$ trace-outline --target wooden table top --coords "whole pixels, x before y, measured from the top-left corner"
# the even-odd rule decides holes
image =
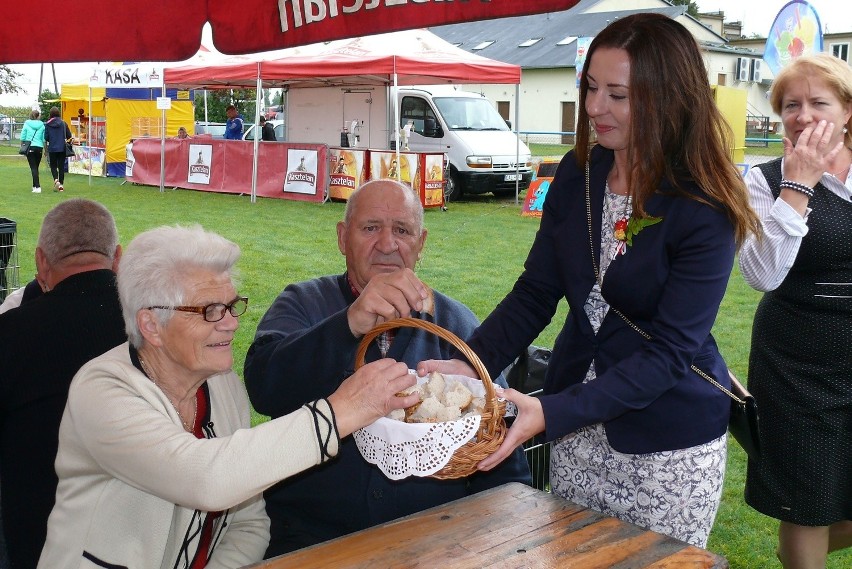
[[[269,569],[354,568],[374,569],[405,568],[441,569],[518,568],[648,569],[679,568],[728,568],[728,562],[722,557],[673,538],[659,534],[573,504],[557,496],[517,483],[511,483],[346,536],[252,565],[244,569]]]

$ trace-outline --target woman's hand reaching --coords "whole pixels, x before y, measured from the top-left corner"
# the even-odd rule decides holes
[[[339,436],[342,438],[388,414],[392,410],[411,406],[419,402],[419,397],[416,393],[405,397],[399,397],[395,395],[416,383],[415,375],[409,373],[406,364],[390,359],[382,359],[365,365],[344,381],[328,399],[335,413]]]
[[[478,465],[478,470],[489,471],[508,457],[518,446],[544,430],[545,424],[542,406],[538,399],[521,393],[511,388],[506,389],[496,386],[498,396],[512,402],[517,406],[518,414],[499,448],[489,457],[481,461]]]

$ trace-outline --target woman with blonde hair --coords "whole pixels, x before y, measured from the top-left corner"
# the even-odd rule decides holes
[[[785,132],[783,157],[751,169],[745,179],[752,203],[761,219],[764,235],[761,240],[747,239],[739,258],[742,274],[751,286],[765,293],[754,316],[748,386],[760,404],[762,453],[760,461],[748,461],[746,501],[757,510],[780,521],[778,557],[786,569],[825,568],[828,552],[852,546],[852,342],[852,195],[852,71],[847,63],[827,53],[797,58],[780,72],[772,85],[772,109],[781,116]]]

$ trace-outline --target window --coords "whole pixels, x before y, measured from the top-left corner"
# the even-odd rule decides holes
[[[413,97],[407,96],[402,99],[400,114],[400,127],[405,126],[409,120],[414,120],[414,132],[422,135],[424,131],[425,118],[430,118],[435,119],[437,124],[436,116],[431,107],[425,99],[418,97]]]
[[[560,45],[561,46],[565,45],[569,45],[574,42],[579,38],[575,36],[567,36],[567,37],[559,41],[556,45]]]
[[[539,42],[543,38],[532,38],[520,43],[518,47],[529,47]]]
[[[849,61],[849,43],[838,43],[836,44],[831,44],[831,53],[836,57],[844,61]]]
[[[494,39],[490,41],[484,41],[471,48],[474,51],[482,50],[491,45],[494,43]]]

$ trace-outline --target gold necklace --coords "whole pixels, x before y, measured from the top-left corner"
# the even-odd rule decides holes
[[[167,399],[178,415],[185,430],[189,432],[193,432],[193,427],[196,421],[198,408],[197,395],[193,398],[194,405],[194,409],[191,421],[186,420],[176,404],[171,399],[143,359],[139,356],[139,360],[144,372],[153,383],[166,395]]]

